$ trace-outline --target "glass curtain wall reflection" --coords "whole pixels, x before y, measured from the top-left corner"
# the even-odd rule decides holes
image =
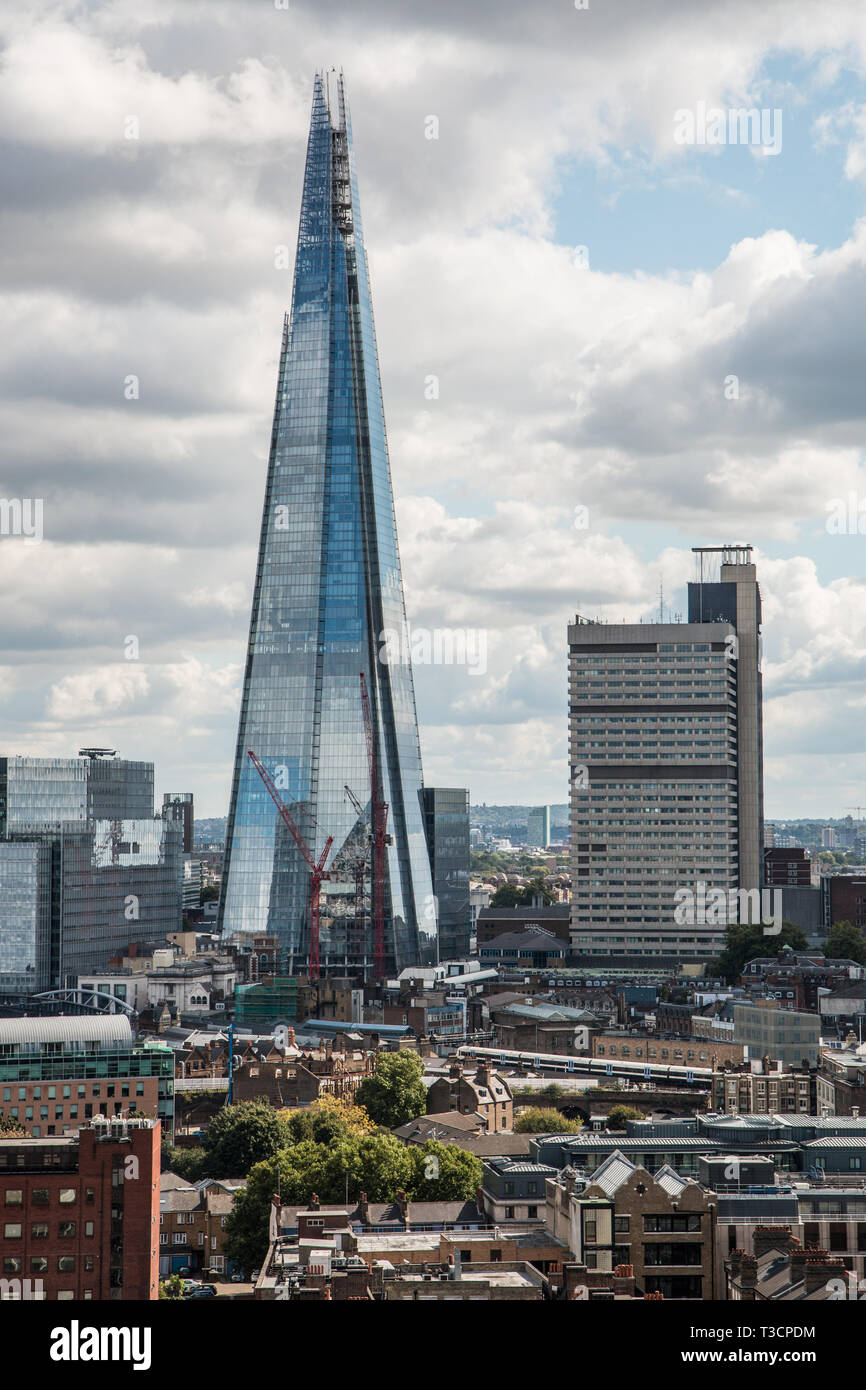
[[[366,675],[383,799],[389,805],[385,900],[385,946],[388,969],[436,961],[437,925],[420,798],[422,777],[412,673],[408,658],[380,661],[384,632],[404,633],[406,622],[367,264],[361,224],[351,131],[341,77],[322,75],[315,80],[291,310],[284,330],[228,824],[220,923],[226,935],[276,934],[289,974],[308,968],[310,945],[310,869],[246,754],[250,747],[264,763],[314,859],[318,859],[328,836],[335,837],[322,890],[320,950],[322,969],[368,973],[373,961],[370,846],[371,792],[359,676]]]

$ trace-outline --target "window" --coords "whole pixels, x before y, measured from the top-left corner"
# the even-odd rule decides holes
[[[460,1252],[460,1258],[463,1263],[471,1262],[472,1258],[472,1253],[471,1249],[462,1249]]]
[[[49,1189],[36,1188],[31,1191],[31,1201],[33,1205],[49,1205]]]
[[[91,1187],[87,1187],[85,1190],[85,1202],[88,1204],[93,1204],[95,1199],[95,1190]]]
[[[72,1221],[59,1222],[58,1232],[59,1238],[73,1238],[76,1234],[76,1223]]]
[[[72,1290],[60,1290],[57,1294],[57,1301],[73,1301],[75,1296],[74,1291]]]
[[[22,1227],[21,1223],[4,1223],[4,1237],[7,1239],[20,1239],[22,1234]]]
[[[85,1272],[93,1272],[95,1265],[95,1257],[92,1255],[86,1255],[84,1258],[84,1268]]]
[[[30,1261],[30,1273],[41,1274],[47,1272],[48,1266],[48,1260],[46,1256],[31,1256]]]
[[[60,1189],[59,1196],[59,1203],[63,1205],[74,1204],[77,1198],[76,1188],[67,1188],[65,1189]]]
[[[174,1240],[176,1244],[185,1245],[187,1244],[187,1237],[186,1233],[177,1232],[175,1236]]]
[[[614,1230],[616,1234],[628,1234],[630,1230],[630,1216],[616,1216],[614,1219]]]
[[[75,1269],[75,1255],[60,1255],[57,1260],[57,1266],[58,1272],[73,1272]]]
[[[42,1223],[31,1223],[31,1239],[47,1239],[49,1235],[49,1226],[47,1222]]]
[[[512,1206],[505,1206],[505,1219],[514,1219],[515,1208]]]
[[[94,1233],[94,1224],[91,1220],[84,1223],[84,1233],[85,1237],[93,1237]]]
[[[23,1190],[19,1189],[7,1189],[5,1195],[5,1206],[22,1206],[23,1202]]]
[[[3,1270],[4,1274],[17,1274],[21,1272],[22,1264],[21,1258],[17,1256],[6,1256],[3,1260]]]

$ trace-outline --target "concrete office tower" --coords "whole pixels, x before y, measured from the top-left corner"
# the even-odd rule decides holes
[[[550,806],[542,806],[529,809],[527,825],[527,846],[546,848],[550,843]]]
[[[760,656],[760,598],[750,547],[697,548],[698,578],[689,585],[687,623],[602,624],[578,617],[569,627],[572,897],[572,950],[589,965],[604,957],[644,967],[707,963],[722,947],[727,919],[706,902],[711,889],[725,892],[727,917],[741,912],[736,889],[760,890],[762,883],[762,738]],[[694,912],[688,914],[688,893],[694,894]]]
[[[371,790],[361,678],[366,678],[380,797],[388,807],[383,926],[385,965],[389,972],[437,960],[437,924],[421,802],[421,759],[370,288],[349,119],[341,77],[322,75],[315,79],[291,309],[283,339],[228,821],[220,920],[222,932],[238,938],[255,934],[278,936],[287,974],[303,972],[312,964],[309,862],[284,824],[247,753],[254,750],[287,805],[309,856],[317,860],[333,836],[321,898],[320,960],[322,972],[368,974],[375,967],[374,930],[369,921]]]

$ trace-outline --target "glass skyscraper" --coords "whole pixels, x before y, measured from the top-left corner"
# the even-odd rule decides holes
[[[340,77],[322,74],[315,79],[290,318],[284,330],[229,815],[220,922],[226,936],[266,933],[278,936],[290,975],[310,964],[310,871],[246,753],[251,747],[270,774],[314,859],[333,835],[321,902],[321,969],[368,973],[373,961],[370,862],[371,787],[361,695],[361,672],[366,678],[383,800],[388,804],[385,896],[385,958],[389,971],[437,959],[437,922],[421,805],[422,775],[413,685],[372,309],[349,118]]]

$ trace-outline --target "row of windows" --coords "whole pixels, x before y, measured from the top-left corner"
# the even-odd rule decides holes
[[[23,1238],[23,1224],[19,1222],[5,1222],[3,1231],[5,1239],[14,1240],[19,1240]],[[48,1239],[50,1232],[48,1222],[32,1222],[30,1226],[30,1240]],[[57,1236],[64,1239],[75,1238],[77,1231],[76,1222],[72,1221],[58,1223]],[[84,1237],[94,1237],[94,1222],[88,1221],[84,1223]]]
[[[660,1051],[661,1058],[668,1058],[671,1054],[676,1059],[696,1060],[704,1061],[708,1059],[708,1052],[700,1051],[696,1054],[693,1049],[684,1050],[680,1048],[670,1049],[663,1047]],[[655,1046],[646,1048],[646,1056],[651,1058],[659,1055],[659,1049]],[[621,1057],[631,1057],[631,1049],[629,1045],[621,1045],[620,1050]],[[617,1056],[617,1044],[609,1044],[607,1050],[607,1056]],[[635,1057],[644,1058],[644,1047],[635,1045]],[[598,1044],[596,1056],[602,1057],[605,1055],[605,1045]]]
[[[23,1272],[23,1261],[21,1257],[15,1256],[5,1256],[3,1260],[3,1275],[15,1275]],[[29,1273],[34,1274],[43,1274],[49,1272],[49,1257],[35,1256],[29,1259]],[[61,1255],[56,1258],[56,1271],[61,1273],[68,1272],[75,1272],[76,1266],[76,1257],[72,1255]],[[87,1254],[84,1258],[83,1267],[86,1272],[92,1272],[95,1268],[95,1257]]]
[[[50,1189],[33,1188],[30,1193],[30,1200],[33,1205],[50,1205]],[[24,1189],[5,1189],[5,1206],[23,1206]],[[61,1188],[58,1192],[58,1200],[61,1205],[67,1205],[74,1204],[77,1200],[77,1190],[73,1188]],[[94,1199],[94,1189],[86,1188],[87,1195],[86,1200],[91,1204]]]
[[[42,1099],[42,1086],[35,1085],[28,1096],[28,1087],[17,1086],[17,1100],[22,1101]],[[15,1087],[3,1086],[2,1100],[7,1103],[13,1099],[12,1092]],[[51,1100],[57,1099],[57,1086],[49,1085],[46,1089],[46,1099]],[[106,1098],[113,1098],[116,1093],[116,1083],[106,1083]],[[98,1084],[91,1084],[91,1096],[100,1099],[102,1087]],[[71,1085],[62,1085],[61,1099],[71,1099]],[[120,1095],[127,1098],[130,1094],[130,1083],[121,1083]],[[81,1083],[77,1088],[77,1097],[83,1099],[87,1093],[87,1086]],[[144,1082],[137,1082],[135,1094],[142,1097],[144,1093]]]

